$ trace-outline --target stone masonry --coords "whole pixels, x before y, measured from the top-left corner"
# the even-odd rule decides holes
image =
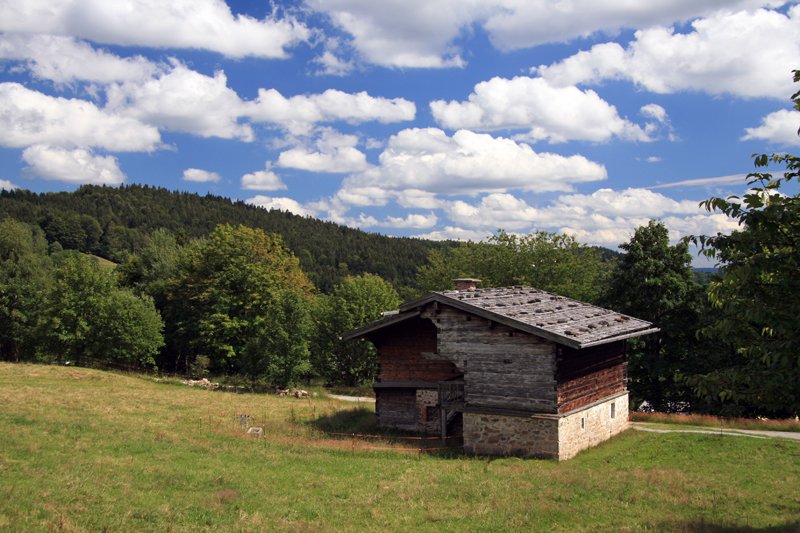
[[[475,413],[464,413],[463,422],[464,447],[467,452],[491,455],[514,455],[556,458],[562,460],[572,458],[580,451],[595,445],[627,429],[628,425],[628,396],[626,392],[565,416],[553,415],[537,415],[517,416]],[[612,404],[614,411],[612,419]]]

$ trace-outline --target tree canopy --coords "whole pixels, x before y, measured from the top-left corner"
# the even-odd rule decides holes
[[[317,372],[331,384],[355,385],[373,380],[377,372],[377,363],[375,350],[372,344],[363,339],[343,341],[339,337],[345,332],[364,325],[381,317],[381,312],[396,309],[400,302],[398,294],[390,284],[378,276],[370,273],[346,278],[336,286],[330,296],[320,298],[317,312],[318,328],[315,336],[314,365]]]
[[[219,225],[208,237],[185,247],[167,291],[166,317],[176,340],[179,355],[191,359],[200,356],[208,357],[213,372],[220,373],[241,373],[254,377],[263,377],[279,385],[289,384],[308,371],[308,307],[312,286],[300,268],[298,260],[284,246],[280,238],[245,226]]]
[[[552,292],[580,300],[591,302],[597,301],[602,291],[605,277],[609,269],[599,250],[580,244],[571,236],[543,231],[521,236],[500,231],[482,243],[465,243],[453,248],[442,250],[433,250],[428,257],[428,264],[420,268],[418,276],[418,286],[423,291],[452,289],[452,280],[461,277],[473,277],[481,279],[483,287],[525,285]]]
[[[668,231],[664,224],[652,220],[645,226],[640,226],[628,242],[620,244],[620,248],[626,252],[618,261],[610,277],[608,290],[603,303],[614,310],[649,321],[661,329],[660,333],[629,341],[629,386],[635,402],[646,400],[658,410],[666,410],[668,402],[674,403],[688,400],[679,377],[694,368],[695,326],[699,319],[702,290],[695,280],[691,267],[691,256],[688,252],[688,243],[682,242],[670,246]]]
[[[717,398],[738,407],[742,413],[763,413],[775,415],[797,415],[800,411],[800,266],[800,194],[787,195],[779,189],[800,177],[800,157],[779,152],[771,155],[760,154],[753,157],[757,170],[773,165],[785,168],[782,177],[774,177],[772,173],[755,171],[748,176],[751,189],[743,197],[711,198],[702,203],[709,211],[719,211],[739,221],[740,229],[728,235],[703,236],[694,238],[706,255],[719,261],[721,278],[709,284],[709,299],[720,315],[717,321],[702,331],[705,335],[730,348],[731,357],[716,369],[691,379],[698,395]],[[792,96],[795,108],[800,110],[800,91]],[[795,82],[800,81],[800,69],[793,72]]]

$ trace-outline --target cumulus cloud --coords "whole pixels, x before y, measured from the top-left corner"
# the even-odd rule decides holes
[[[195,168],[188,168],[184,170],[182,178],[185,181],[204,183],[215,183],[221,181],[221,176],[217,173]]]
[[[333,89],[329,89],[320,94],[298,95],[287,98],[275,89],[259,89],[257,100],[247,103],[248,115],[253,121],[277,124],[295,134],[301,135],[308,134],[313,124],[323,122],[343,121],[353,124],[370,121],[389,123],[411,120],[415,118],[416,108],[414,103],[402,98],[392,98],[374,97],[363,91],[353,94]]]
[[[650,0],[646,9],[635,8],[626,0],[598,2],[594,0],[577,0],[569,2],[550,2],[541,0],[386,0],[379,2],[365,2],[358,0],[311,0],[307,3],[313,8],[328,14],[335,25],[351,36],[352,44],[364,61],[384,66],[407,68],[439,68],[464,66],[465,60],[455,41],[476,26],[482,26],[495,46],[504,50],[524,48],[552,42],[564,42],[600,31],[614,32],[622,28],[637,28],[671,24],[709,14],[720,8],[736,9],[761,7],[763,0]],[[783,2],[776,1],[769,3],[780,6]]]
[[[0,180],[0,190],[13,190],[18,188],[16,185],[7,180],[1,179]]]
[[[395,229],[406,229],[410,228],[415,229],[425,229],[430,228],[436,225],[438,221],[437,217],[434,213],[424,214],[415,214],[411,213],[404,217],[396,217],[390,216],[378,224],[376,225],[383,227],[387,227]]]
[[[288,188],[274,172],[270,170],[270,165],[268,164],[265,170],[256,171],[242,176],[240,182],[241,188],[245,190],[256,190],[269,191],[285,189]]]
[[[741,140],[765,140],[773,144],[785,146],[800,146],[800,137],[798,134],[798,127],[800,127],[800,111],[788,110],[780,110],[763,117],[760,127],[746,128],[746,133]]]
[[[571,140],[606,141],[613,137],[629,140],[646,141],[651,139],[641,127],[619,116],[615,107],[601,98],[592,90],[582,90],[575,87],[555,87],[542,78],[518,77],[511,79],[497,77],[477,84],[466,102],[435,100],[430,105],[433,116],[441,126],[452,129],[505,130],[525,129],[530,131],[524,137],[534,140],[548,140],[552,142],[563,142]]]
[[[686,34],[676,33],[675,28],[657,27],[636,31],[634,40],[625,48],[614,42],[602,43],[549,66],[541,66],[533,70],[555,85],[564,86],[586,83],[597,83],[603,80],[628,80],[655,93],[672,93],[685,90],[703,91],[712,94],[730,94],[743,97],[765,97],[786,98],[792,91],[790,73],[800,55],[800,6],[792,6],[787,14],[763,9],[737,12],[721,11],[692,23],[692,31]]]
[[[82,148],[68,149],[44,145],[35,145],[27,148],[23,151],[22,158],[29,165],[25,168],[24,173],[49,180],[55,180],[78,184],[115,185],[121,184],[125,180],[125,176],[120,169],[116,158],[112,156],[106,156],[94,155],[91,150]]]
[[[49,96],[26,88],[18,83],[0,83],[0,145],[17,148],[38,144],[45,144],[71,147],[82,146],[92,146],[114,151],[154,151],[160,144],[160,135],[157,128],[143,123],[136,119],[100,109],[92,103],[84,100]]]
[[[107,109],[171,130],[189,133],[203,137],[234,138],[245,141],[253,141],[252,128],[247,124],[240,124],[237,119],[244,113],[244,103],[235,92],[227,86],[227,79],[223,71],[217,71],[212,78],[192,70],[177,62],[173,62],[173,68],[167,73],[143,83],[112,84],[107,91]]]
[[[517,189],[544,191],[571,191],[572,184],[606,179],[606,171],[603,166],[578,155],[568,156],[535,152],[530,146],[510,139],[460,130],[449,136],[443,131],[435,128],[414,128],[401,131],[390,138],[387,148],[380,154],[378,166],[346,178],[342,184],[345,189],[372,187],[396,191],[410,189],[432,193],[456,194]]]
[[[59,83],[71,83],[79,80],[104,84],[119,81],[138,81],[146,79],[154,75],[159,67],[141,56],[123,58],[101,50],[97,50],[87,43],[65,36],[21,34],[2,34],[0,38],[0,58],[24,62],[27,68],[33,76]]]
[[[473,204],[462,201],[449,202],[443,207],[449,219],[461,227],[476,231],[500,228],[524,232],[541,229],[569,234],[586,243],[607,246],[615,246],[628,240],[637,227],[654,218],[662,220],[670,230],[673,241],[690,234],[728,232],[738,227],[736,221],[718,213],[708,213],[693,200],[675,200],[647,189],[631,188],[623,190],[600,189],[590,194],[578,194],[562,195],[547,205],[534,206],[510,194],[488,194]]]
[[[492,9],[491,2],[487,3],[476,0],[450,0],[426,2],[418,1],[403,2],[396,0],[377,2],[363,2],[356,0],[309,0],[309,4],[317,10],[326,12],[334,24],[352,36],[353,45],[365,61],[380,65],[407,68],[434,68],[462,66],[465,62],[452,42],[464,28]]]
[[[345,135],[328,128],[322,128],[319,133],[319,138],[314,141],[312,150],[305,147],[296,147],[280,153],[276,165],[280,167],[292,168],[314,172],[341,173],[360,172],[369,167],[365,154],[356,148],[359,139],[354,135]]]
[[[485,240],[491,236],[492,232],[483,230],[472,230],[448,225],[442,229],[416,235],[416,237],[430,240],[439,241],[447,240],[479,242]]]
[[[287,197],[272,197],[261,195],[256,196],[245,200],[245,203],[269,210],[276,210],[287,211],[302,216],[314,216],[316,212],[304,206],[295,200]]]
[[[100,43],[161,48],[185,48],[210,50],[231,57],[245,57],[282,58],[287,56],[287,49],[309,38],[310,30],[292,17],[280,17],[274,14],[260,20],[244,15],[234,15],[224,0],[173,0],[166,2],[159,0],[63,0],[56,2],[49,0],[26,0],[21,2],[12,1],[0,3],[0,30],[10,32],[25,32],[70,35]]]

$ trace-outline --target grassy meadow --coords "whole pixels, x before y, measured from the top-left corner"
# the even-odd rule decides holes
[[[457,453],[417,453],[403,450],[408,441],[379,440],[373,449],[331,432],[373,432],[372,417],[365,407],[327,399],[321,395],[307,399],[201,390],[170,382],[85,369],[0,363],[0,531],[428,531],[451,530],[484,531],[659,531],[798,530],[800,522],[800,442],[696,434],[657,434],[629,431],[567,462],[465,456]],[[244,437],[238,415],[254,416],[251,424],[266,427],[264,439]]]

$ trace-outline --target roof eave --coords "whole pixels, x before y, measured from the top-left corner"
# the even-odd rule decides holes
[[[642,336],[660,332],[660,328],[655,327],[647,329],[635,331],[624,334],[618,335],[580,344],[580,348],[586,348],[618,341],[630,338]]]
[[[416,310],[412,311],[402,312],[400,314],[396,315],[376,321],[356,329],[351,330],[345,333],[341,336],[341,340],[350,340],[366,336],[375,331],[404,321],[419,315],[421,311]]]

